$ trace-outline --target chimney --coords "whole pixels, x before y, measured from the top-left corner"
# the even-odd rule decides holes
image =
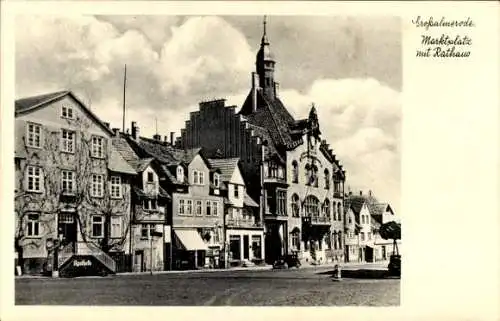
[[[360,190],[360,196],[364,195],[363,194],[362,190]]]
[[[369,195],[371,198],[372,194],[372,191],[370,189],[369,191]]]
[[[138,139],[139,135],[139,126],[138,128],[137,123],[136,121],[132,121],[131,123],[132,137],[134,139]]]
[[[349,191],[348,194],[350,196],[352,196],[352,191]]]
[[[170,143],[173,147],[175,142],[175,140],[174,142],[175,132],[170,132]]]
[[[168,143],[168,136],[165,135],[164,138],[164,143]]]
[[[104,122],[105,126],[108,128],[110,128],[110,123],[108,122]]]
[[[154,136],[153,134],[153,139],[156,141],[161,141],[161,135],[157,134],[155,134]]]
[[[279,95],[279,83],[277,82],[274,83],[275,87],[274,89],[275,93],[275,97],[278,97]]]
[[[113,128],[112,130],[115,137],[118,137],[119,135],[119,128]]]

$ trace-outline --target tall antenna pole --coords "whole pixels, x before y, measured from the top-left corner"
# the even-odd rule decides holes
[[[123,94],[123,118],[122,129],[124,133],[125,131],[125,120],[126,102],[126,76],[127,78],[126,69],[126,65],[125,63],[124,76]]]
[[[155,116],[155,125],[156,135],[158,135],[158,128],[157,123],[157,119]]]

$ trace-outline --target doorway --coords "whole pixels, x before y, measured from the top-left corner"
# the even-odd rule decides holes
[[[77,223],[75,217],[75,212],[60,212],[58,219],[58,235],[62,237],[62,246],[71,246],[74,253],[77,240]]]
[[[243,235],[243,258],[245,259],[249,259],[249,235]]]
[[[136,250],[134,254],[134,271],[139,272],[143,272],[145,271],[144,260],[144,251],[142,250]]]

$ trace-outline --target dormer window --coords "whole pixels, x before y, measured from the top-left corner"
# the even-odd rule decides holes
[[[219,188],[220,180],[220,175],[218,173],[214,173],[213,179],[213,183],[216,188]]]
[[[240,186],[236,185],[234,187],[234,196],[235,198],[239,198],[239,187]]]
[[[154,181],[154,174],[151,172],[147,172],[147,182],[149,183],[153,183]]]
[[[178,166],[176,172],[176,177],[179,182],[183,182],[184,180],[184,171],[182,167],[183,166]]]
[[[71,106],[63,105],[61,111],[61,117],[63,118],[72,119],[74,118],[73,109]]]
[[[204,172],[197,170],[193,170],[192,175],[193,173],[193,178],[192,180],[193,184],[198,185],[204,185]]]

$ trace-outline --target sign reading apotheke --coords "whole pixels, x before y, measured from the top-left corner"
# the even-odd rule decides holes
[[[97,259],[91,255],[73,255],[60,269],[60,276],[67,277],[90,276],[96,276],[101,275],[105,272],[108,272],[107,268]]]

